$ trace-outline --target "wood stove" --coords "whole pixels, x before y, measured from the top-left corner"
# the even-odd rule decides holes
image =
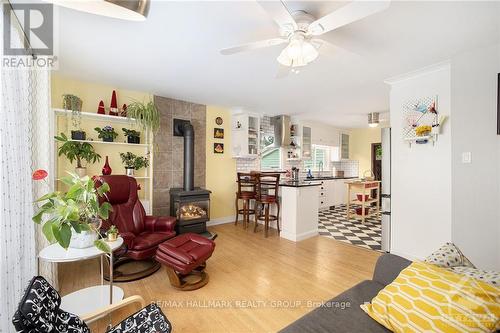
[[[206,223],[210,218],[210,190],[194,187],[194,132],[192,124],[188,120],[174,119],[174,136],[184,136],[184,159],[183,182],[183,188],[170,188],[170,215],[177,218],[176,231],[179,234],[191,232],[205,235],[209,238],[215,238],[216,235],[209,233],[206,228]]]
[[[210,218],[210,191],[203,189],[197,188],[191,191],[186,191],[181,188],[170,189],[170,202],[171,216],[175,216],[177,219],[176,231],[180,234],[189,232],[198,233],[203,233],[207,232],[206,227],[206,223]]]

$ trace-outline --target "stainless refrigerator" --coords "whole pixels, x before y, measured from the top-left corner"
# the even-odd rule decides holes
[[[381,220],[382,226],[381,245],[382,251],[390,252],[391,234],[391,128],[382,128],[381,132],[382,154],[382,161],[381,165],[382,173],[382,182],[381,199],[382,201]]]

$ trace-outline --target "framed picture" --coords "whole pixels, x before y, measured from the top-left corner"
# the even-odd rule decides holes
[[[217,154],[223,154],[224,152],[224,144],[222,143],[214,143],[214,153]]]
[[[223,124],[223,119],[221,117],[217,117],[215,120],[216,124],[220,126],[221,125]]]
[[[214,128],[214,138],[217,139],[224,139],[224,129],[222,128]]]
[[[500,135],[500,73],[498,73],[497,90],[497,135]]]

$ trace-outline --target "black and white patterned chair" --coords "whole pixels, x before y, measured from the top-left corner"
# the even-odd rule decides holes
[[[41,276],[36,276],[30,282],[14,316],[13,321],[16,332],[21,333],[63,332],[64,333],[91,333],[90,329],[84,321],[91,321],[113,311],[133,303],[139,302],[143,308],[109,330],[110,333],[155,333],[160,332],[171,333],[171,324],[156,304],[151,304],[144,307],[144,300],[138,296],[133,296],[125,299],[118,303],[109,306],[89,315],[82,319],[75,315],[60,309],[61,298],[58,292]]]

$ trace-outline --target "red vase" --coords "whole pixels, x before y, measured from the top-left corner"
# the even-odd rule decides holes
[[[109,115],[117,116],[118,114],[117,100],[116,93],[116,92],[117,91],[113,90],[112,95],[110,107],[110,110]]]
[[[112,170],[109,164],[108,157],[107,155],[106,157],[105,164],[102,169],[102,174],[105,175],[110,175],[112,172]]]
[[[104,102],[101,100],[99,104],[97,113],[100,114],[105,114],[105,111]]]

